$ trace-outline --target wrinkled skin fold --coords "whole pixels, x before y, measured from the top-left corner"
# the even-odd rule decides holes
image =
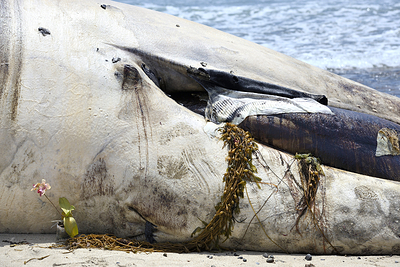
[[[227,151],[220,140],[211,138],[204,132],[205,119],[171,99],[168,94],[184,92],[204,92],[202,86],[186,73],[189,67],[210,69],[310,94],[326,96],[330,106],[351,109],[399,123],[399,100],[244,40],[198,24],[160,13],[104,0],[105,8],[95,1],[44,1],[0,0],[0,25],[0,187],[0,233],[53,233],[51,220],[58,219],[58,214],[46,200],[31,192],[32,185],[44,179],[53,186],[46,194],[52,201],[65,196],[75,207],[74,216],[82,233],[112,233],[126,237],[146,238],[150,229],[156,242],[189,240],[192,232],[213,217],[223,189],[222,178],[226,169]],[[253,160],[263,181],[260,190],[255,184],[247,183],[249,198],[243,198],[232,237],[223,244],[229,248],[254,250],[281,251],[264,233],[262,226],[273,240],[290,253],[333,253],[333,249],[325,242],[315,224],[319,225],[338,252],[344,254],[394,254],[400,252],[400,187],[398,183],[322,165],[325,175],[321,178],[315,204],[316,221],[307,213],[298,224],[300,234],[294,228],[298,214],[296,207],[301,197],[299,166],[291,154],[260,144],[260,150]],[[254,213],[250,206],[250,200],[262,223],[252,219]]]

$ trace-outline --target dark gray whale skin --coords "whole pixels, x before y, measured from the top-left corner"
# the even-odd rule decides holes
[[[310,153],[319,158],[323,164],[358,173],[386,179],[399,181],[400,165],[400,156],[375,156],[378,131],[383,128],[388,128],[400,132],[400,125],[375,116],[337,108],[330,108],[335,115],[321,114],[309,114],[303,113],[274,115],[268,116],[261,115],[248,117],[239,125],[251,133],[255,139],[264,144],[292,153]]]

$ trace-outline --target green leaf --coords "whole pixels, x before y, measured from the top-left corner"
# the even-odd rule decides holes
[[[65,230],[68,235],[72,238],[77,235],[78,235],[78,227],[76,221],[73,217],[64,217],[63,220]]]
[[[198,227],[192,232],[191,237],[192,237],[198,232],[202,232],[200,231],[204,230],[204,228]]]
[[[71,217],[72,215],[72,210],[75,210],[75,207],[69,203],[69,201],[64,197],[60,198],[59,199],[59,204],[62,210],[65,215],[65,217]]]

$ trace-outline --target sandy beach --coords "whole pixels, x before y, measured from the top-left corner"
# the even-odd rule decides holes
[[[130,253],[100,249],[78,249],[74,251],[69,251],[63,248],[49,248],[51,245],[56,243],[55,235],[47,234],[0,234],[0,265],[5,267],[12,266],[101,266],[176,266],[205,266],[209,267],[213,266],[217,267],[228,266],[299,266],[303,267],[344,266],[386,266],[400,266],[400,256],[392,256],[388,255],[378,256],[343,256],[321,255],[312,255],[312,260],[306,260],[304,254],[292,254],[292,255],[277,253],[243,251],[214,253],[207,252],[183,254],[158,252],[149,254],[143,253]],[[264,255],[266,253],[272,255],[274,260],[272,263],[268,263]],[[26,244],[16,244],[21,242]]]

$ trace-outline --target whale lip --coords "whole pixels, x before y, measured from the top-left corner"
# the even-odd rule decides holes
[[[190,77],[191,77],[199,83],[207,90],[208,88],[217,86],[236,91],[257,93],[262,94],[279,96],[289,98],[311,98],[324,105],[328,105],[328,100],[326,96],[307,93],[270,83],[255,80],[235,75],[234,74],[212,69],[196,68],[191,67],[187,71]]]

